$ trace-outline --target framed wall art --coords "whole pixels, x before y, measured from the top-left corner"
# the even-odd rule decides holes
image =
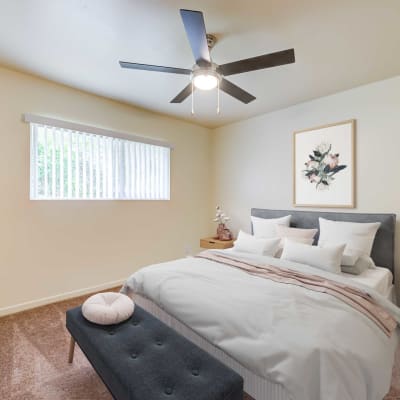
[[[293,164],[294,168],[293,177],[294,206],[305,207],[355,208],[355,119],[341,122],[294,132],[293,143]]]

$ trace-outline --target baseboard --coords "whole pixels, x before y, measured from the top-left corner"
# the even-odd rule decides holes
[[[41,306],[60,301],[65,300],[87,294],[111,288],[121,285],[125,282],[126,279],[121,279],[115,281],[109,282],[94,286],[76,290],[31,301],[18,304],[11,306],[0,308],[0,317],[3,316],[23,311]]]

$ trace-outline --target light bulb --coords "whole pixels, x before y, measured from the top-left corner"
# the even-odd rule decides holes
[[[218,83],[218,79],[215,75],[206,73],[202,73],[194,76],[193,81],[195,87],[201,90],[210,90],[216,88]]]

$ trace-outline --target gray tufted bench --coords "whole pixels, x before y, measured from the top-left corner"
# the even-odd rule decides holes
[[[115,399],[122,400],[243,400],[243,378],[235,372],[189,341],[137,305],[131,318],[119,325],[103,326],[91,323],[84,318],[79,307],[66,311],[66,325],[71,335],[70,363],[72,360],[75,340],[107,387]]]

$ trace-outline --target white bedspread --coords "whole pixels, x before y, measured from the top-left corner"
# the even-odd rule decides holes
[[[361,275],[341,274],[350,280],[364,285],[372,288],[387,298],[389,298],[393,287],[393,276],[389,269],[381,267],[377,267],[368,269],[360,274]]]
[[[196,258],[186,258],[143,268],[128,279],[122,290],[129,294],[138,293],[150,299],[175,317],[258,375],[284,386],[295,400],[381,400],[389,389],[395,350],[397,345],[398,329],[390,339],[368,318],[336,298],[327,294],[308,290],[302,287],[279,283],[250,275],[240,270],[208,260]],[[237,253],[236,255],[256,262],[289,268],[349,283],[346,278],[303,265],[267,257],[246,255]],[[400,310],[373,289],[353,284],[366,290],[399,321]]]

